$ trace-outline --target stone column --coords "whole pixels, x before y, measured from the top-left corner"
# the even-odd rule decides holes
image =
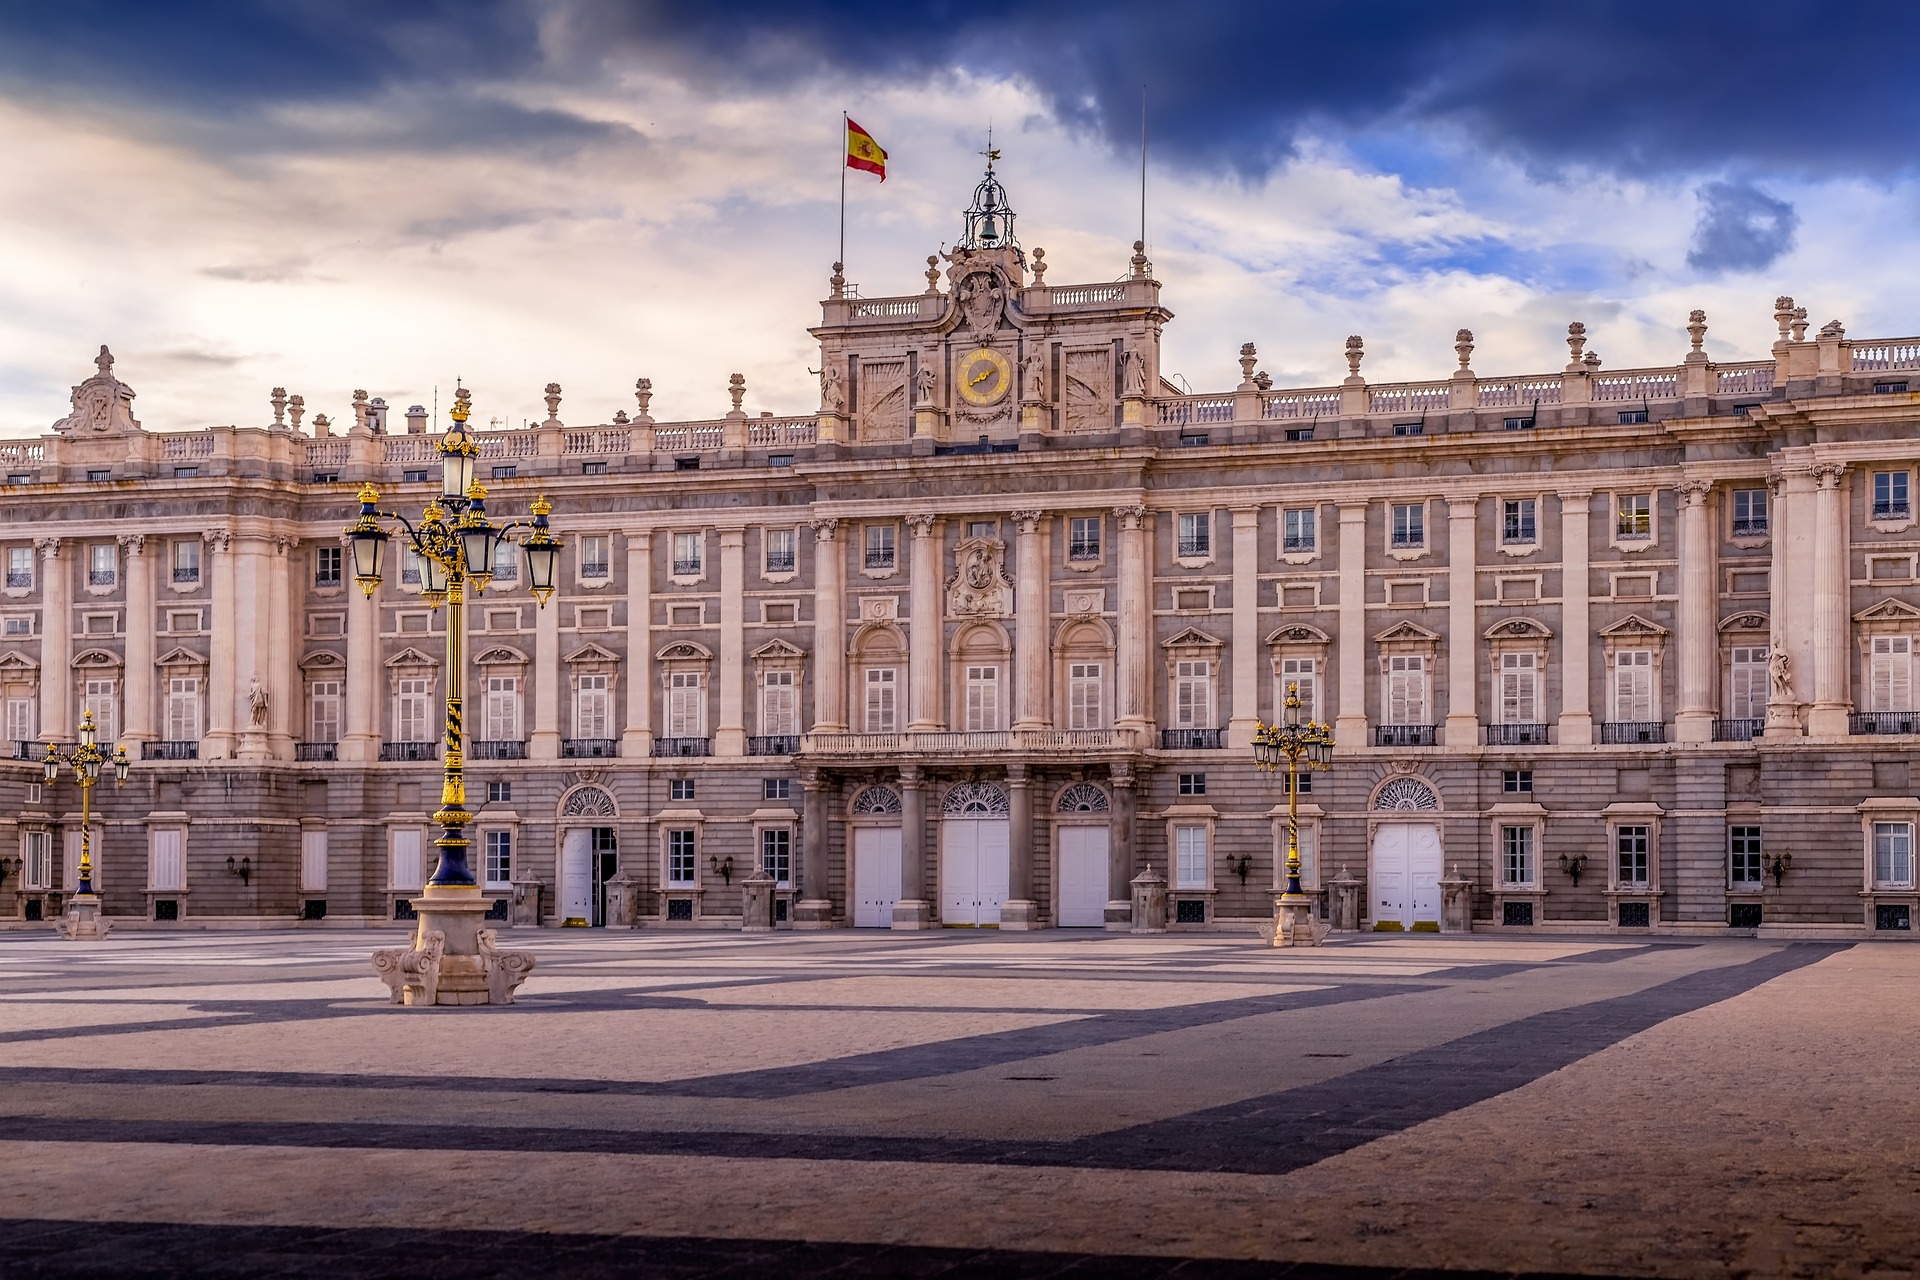
[[[1136,811],[1135,776],[1129,763],[1117,762],[1110,766],[1111,808],[1109,822],[1109,897],[1104,914],[1105,927],[1110,931],[1128,931],[1132,922],[1132,881],[1136,860]]]
[[[1477,681],[1480,652],[1478,643],[1476,558],[1477,496],[1448,499],[1449,560],[1448,565],[1448,710],[1444,730],[1444,745],[1457,751],[1477,747],[1480,734],[1478,714]]]
[[[381,611],[377,590],[372,599],[349,596],[347,604],[347,659],[345,685],[345,726],[338,753],[342,760],[369,761],[377,759],[380,737],[377,708],[382,681],[378,655],[378,635]]]
[[[1339,542],[1338,657],[1340,669],[1338,709],[1335,730],[1336,741],[1352,747],[1369,745],[1366,695],[1368,684],[1365,667],[1367,631],[1365,601],[1366,531],[1367,506],[1365,502],[1339,504]]]
[[[1009,865],[1009,893],[1001,908],[1000,925],[1002,929],[1029,930],[1039,927],[1038,904],[1033,894],[1035,838],[1033,790],[1026,764],[1008,765],[1006,780],[1010,799]]]
[[[298,735],[298,721],[302,688],[294,643],[293,584],[299,545],[296,539],[282,534],[270,540],[271,556],[268,562],[269,588],[269,611],[260,673],[269,693],[267,730],[270,754],[276,759],[292,760],[294,754],[293,743]]]
[[[1016,730],[1035,730],[1049,728],[1052,722],[1048,656],[1048,634],[1050,618],[1047,543],[1051,524],[1040,511],[1021,511],[1012,513],[1018,528],[1018,551],[1015,596],[1015,703],[1012,727]]]
[[[1677,742],[1711,742],[1717,701],[1715,694],[1716,657],[1714,542],[1709,503],[1712,486],[1708,480],[1687,479],[1677,486],[1680,509],[1678,557],[1680,572],[1680,692],[1675,724]]]
[[[1238,751],[1250,750],[1258,721],[1258,531],[1259,507],[1233,509],[1232,514],[1233,543],[1232,548],[1231,714],[1228,726],[1228,748]]]
[[[1151,568],[1143,505],[1115,507],[1119,549],[1116,657],[1116,728],[1148,733],[1153,725],[1152,703],[1148,693],[1148,657],[1153,642]]]
[[[1590,665],[1592,642],[1590,598],[1590,521],[1591,492],[1560,493],[1562,546],[1561,622],[1562,680],[1561,711],[1557,723],[1559,745],[1587,745],[1593,742]]]
[[[529,739],[529,759],[559,759],[561,738],[560,723],[561,671],[558,600],[554,599],[544,608],[537,610],[532,680],[532,732]]]
[[[208,722],[201,749],[201,759],[227,759],[235,753],[235,717],[238,682],[235,666],[241,654],[236,615],[236,557],[230,530],[217,529],[204,532],[205,555],[212,578],[211,634],[209,660]]]
[[[744,548],[745,534],[743,529],[724,529],[719,532],[720,552],[719,722],[714,741],[715,755],[740,758],[745,752],[744,690],[746,675],[746,661],[744,643]]]
[[[237,749],[230,753],[241,759],[257,760],[269,757],[265,727],[254,727],[248,691],[254,679],[266,680],[263,652],[271,621],[263,614],[270,609],[271,595],[268,572],[270,545],[261,535],[235,535],[229,573],[232,628],[231,654],[224,696]],[[216,653],[222,637],[215,631]],[[240,600],[248,602],[246,608],[237,607]],[[213,682],[220,684],[217,672]]]
[[[1814,559],[1814,702],[1808,718],[1808,735],[1813,737],[1838,738],[1847,736],[1850,709],[1845,664],[1848,635],[1846,547],[1847,531],[1840,487],[1845,469],[1837,464],[1815,467],[1813,474],[1816,485]]]
[[[127,609],[126,618],[124,729],[121,737],[132,744],[155,739],[154,649],[156,633],[152,558],[144,554],[145,535],[124,533],[117,538],[126,566]],[[137,746],[128,753],[137,760],[140,754]]]
[[[1788,544],[1792,529],[1784,477],[1776,475],[1769,478],[1768,491],[1770,539],[1769,608],[1770,623],[1769,646],[1769,692],[1764,736],[1769,740],[1799,738],[1803,732],[1792,687],[1801,674],[1790,669],[1784,698],[1771,676],[1773,654],[1791,655],[1789,620],[1796,603],[1790,596]]]
[[[901,897],[894,906],[892,928],[898,930],[918,930],[930,927],[931,915],[925,887],[926,784],[917,766],[906,766],[901,769],[900,784],[902,800],[901,853]]]
[[[933,516],[923,514],[906,517],[912,539],[911,561],[911,617],[909,642],[910,694],[908,732],[936,732],[943,726],[941,688],[942,629],[940,591],[940,522]]]
[[[838,520],[826,518],[810,522],[816,538],[813,559],[815,588],[814,603],[813,687],[814,699],[812,731],[824,733],[847,731],[845,608],[845,567],[843,549],[836,537]]]
[[[832,891],[829,867],[828,787],[818,768],[803,768],[800,779],[803,793],[800,877],[800,899],[795,906],[795,927],[801,929],[831,928],[833,914]]]
[[[1816,482],[1803,457],[1794,460],[1797,468],[1785,472],[1776,514],[1782,516],[1781,528],[1773,532],[1772,540],[1784,564],[1772,588],[1781,607],[1772,622],[1790,658],[1789,675],[1797,711],[1817,700],[1815,638],[1818,627],[1817,609],[1818,587],[1816,568],[1819,543]],[[1810,735],[1814,732],[1810,712],[1804,726]]]
[[[67,561],[60,557],[61,539],[47,536],[35,542],[41,556],[40,581],[42,605],[39,727],[42,739],[58,742],[73,740],[75,719],[72,679],[72,571]]]
[[[650,596],[652,580],[651,533],[644,531],[626,532],[628,597],[627,604],[626,709],[620,750],[623,758],[642,759],[650,757],[653,741],[652,719],[653,693]]]

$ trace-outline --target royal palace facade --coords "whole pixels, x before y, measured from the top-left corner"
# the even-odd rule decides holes
[[[496,514],[547,496],[565,544],[556,595],[539,608],[510,557],[467,613],[467,771],[476,855],[499,914],[517,924],[737,928],[746,873],[773,875],[776,919],[794,927],[1133,927],[1135,878],[1165,877],[1171,928],[1249,926],[1272,917],[1286,841],[1285,783],[1255,768],[1249,744],[1292,687],[1338,745],[1299,805],[1305,883],[1339,924],[1556,930],[1913,937],[1920,550],[1915,514],[1920,339],[1857,340],[1781,298],[1771,359],[1716,362],[1698,311],[1674,366],[1608,371],[1573,323],[1563,370],[1483,378],[1463,329],[1450,375],[1423,383],[1369,383],[1356,336],[1339,386],[1276,389],[1247,344],[1232,391],[1187,395],[1161,377],[1162,289],[1139,246],[1118,283],[1051,285],[1043,250],[1021,248],[991,173],[951,254],[929,258],[924,292],[865,299],[836,272],[817,327],[822,404],[806,416],[752,415],[736,375],[728,413],[707,422],[656,423],[644,378],[634,408],[597,425],[564,424],[556,385],[543,423],[481,434],[480,476]],[[110,917],[165,927],[358,922],[404,917],[433,856],[448,612],[428,606],[411,559],[364,600],[341,536],[365,483],[407,511],[437,494],[436,424],[360,392],[339,425],[276,388],[264,425],[148,432],[105,348],[50,434],[0,445],[0,696],[6,715],[0,923],[45,929],[75,884],[81,804],[72,779],[42,780],[46,744],[73,742],[84,714],[134,760],[127,784],[94,792],[96,881]]]

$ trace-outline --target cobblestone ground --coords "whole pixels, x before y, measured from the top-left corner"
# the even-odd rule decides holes
[[[0,1276],[814,1276],[1381,1276],[1480,1272],[1656,1276],[1902,1276],[1920,1273],[1920,1115],[1910,1065],[1920,1056],[1920,947],[1619,939],[1534,941],[1366,936],[1311,950],[1267,950],[1240,936],[784,934],[765,937],[588,932],[515,936],[540,962],[513,1009],[392,1009],[367,960],[389,933],[122,934],[96,945],[0,934]]]

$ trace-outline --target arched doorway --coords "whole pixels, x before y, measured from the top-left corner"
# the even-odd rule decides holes
[[[997,927],[1010,884],[1010,801],[1006,790],[992,783],[966,782],[951,787],[942,804],[939,871],[941,923],[948,926]]]
[[[607,921],[607,885],[618,872],[617,807],[611,793],[598,785],[582,785],[567,793],[560,806],[561,837],[558,874],[559,888],[558,913],[562,927],[604,926]]]
[[[1110,798],[1100,786],[1080,781],[1062,790],[1055,802],[1056,860],[1055,924],[1061,928],[1104,928],[1109,886],[1109,830]]]
[[[849,807],[851,905],[852,923],[857,928],[891,928],[894,906],[901,896],[902,880],[901,824],[903,809],[901,794],[891,786],[873,785],[858,791]]]
[[[1439,822],[1439,795],[1425,779],[1403,775],[1386,780],[1376,791],[1371,806],[1374,811],[1369,862],[1369,913],[1377,930],[1438,931],[1440,915],[1439,881],[1442,868],[1442,847]]]

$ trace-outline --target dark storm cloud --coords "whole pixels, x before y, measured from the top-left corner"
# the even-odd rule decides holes
[[[1757,270],[1766,267],[1791,248],[1800,218],[1792,205],[1745,183],[1715,182],[1703,186],[1698,193],[1702,207],[1687,260],[1690,266],[1709,272]]]
[[[1301,133],[1381,131],[1437,125],[1544,171],[1577,164],[1648,175],[1735,167],[1824,172],[1910,168],[1898,141],[1920,128],[1920,94],[1907,66],[1920,33],[1920,5],[1866,0],[1836,15],[1807,2],[1680,3],[1628,0],[1581,5],[1501,0],[1459,6],[1401,0],[1272,0],[1264,2],[1129,0],[1100,5],[941,0],[829,3],[825,0],[217,0],[66,0],[0,8],[0,78],[79,98],[111,96],[231,117],[272,102],[343,103],[394,91],[529,77],[576,78],[635,64],[723,90],[803,82],[934,75],[956,68],[1021,76],[1064,116],[1127,148],[1137,136],[1140,85],[1147,84],[1161,158],[1258,175],[1286,156]],[[475,130],[514,131],[508,110],[474,120]],[[562,124],[538,119],[519,124],[536,132]]]

